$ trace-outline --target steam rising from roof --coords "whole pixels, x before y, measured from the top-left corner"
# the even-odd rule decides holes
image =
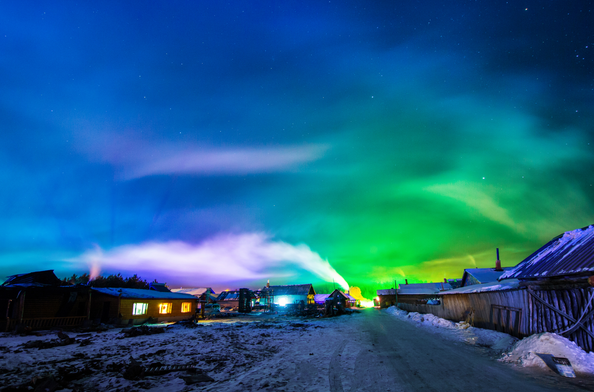
[[[198,284],[207,285],[226,284],[240,281],[261,280],[269,278],[289,275],[300,269],[308,271],[329,282],[333,281],[339,284],[343,289],[348,290],[349,286],[346,281],[330,264],[327,260],[322,259],[318,253],[314,252],[305,244],[293,245],[280,241],[272,241],[269,236],[262,233],[247,233],[238,235],[223,235],[205,241],[199,244],[190,244],[182,241],[158,242],[151,242],[135,245],[126,245],[106,251],[97,247],[70,261],[84,262],[92,268],[98,268],[135,273],[146,271],[159,275],[159,279],[178,279],[187,285]]]

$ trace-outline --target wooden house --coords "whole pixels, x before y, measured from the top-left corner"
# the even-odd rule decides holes
[[[130,324],[142,324],[150,319],[154,322],[168,322],[189,319],[195,316],[197,298],[192,295],[143,289],[115,288],[92,288],[93,293],[91,303],[91,309],[90,316],[92,320],[107,323]]]
[[[260,292],[260,305],[268,306],[272,304],[279,306],[284,306],[290,304],[295,304],[302,303],[305,305],[314,304],[315,295],[315,291],[312,284],[290,285],[272,285],[267,284]]]
[[[345,307],[352,307],[357,306],[358,300],[353,297],[349,294],[336,289],[330,294],[314,294],[314,302],[316,305],[323,306],[328,298],[334,296],[336,292],[341,293],[335,295],[341,295],[345,304]]]
[[[594,351],[594,295],[594,225],[560,234],[525,259],[513,268],[504,272],[497,282],[471,285],[438,293],[441,303],[437,305],[428,305],[420,303],[399,303],[399,307],[405,310],[431,314],[454,321],[468,320],[478,327],[497,330],[521,337],[544,332],[552,332],[567,337],[586,351]]]
[[[451,285],[445,281],[444,282],[424,283],[409,284],[401,285],[397,291],[397,300],[398,304],[425,304],[432,300],[436,300],[439,293],[452,289]]]
[[[91,291],[89,287],[80,285],[72,286],[61,286],[61,281],[57,278],[52,270],[46,270],[10,276],[0,287],[0,330],[6,331],[13,330],[18,324],[33,330],[57,327],[71,327],[80,326],[89,319]]]
[[[227,290],[220,293],[217,298],[216,302],[220,307],[222,309],[240,309],[240,307],[242,311],[247,311],[248,307],[251,311],[251,309],[255,304],[257,297],[255,293],[251,290],[247,289],[240,289],[236,290]]]
[[[375,301],[375,306],[378,306],[382,308],[386,308],[394,305],[398,302],[397,297],[397,290],[393,288],[391,289],[387,289],[377,290],[377,297]]]
[[[203,287],[199,288],[179,288],[171,289],[172,292],[177,293],[188,294],[192,295],[198,299],[198,308],[201,309],[201,304],[205,304],[216,303],[218,297],[212,288],[208,287]]]

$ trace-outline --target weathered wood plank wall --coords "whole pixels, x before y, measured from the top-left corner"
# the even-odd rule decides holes
[[[399,297],[399,307],[404,310],[422,313],[430,313],[442,318],[457,322],[462,321],[469,312],[473,313],[475,327],[504,331],[520,337],[524,337],[537,333],[548,332],[561,333],[567,331],[563,335],[577,344],[586,351],[594,351],[594,315],[587,316],[594,306],[594,303],[588,303],[594,288],[564,288],[546,289],[535,287],[530,289],[540,298],[542,302],[533,297],[526,288],[513,290],[460,294],[444,294],[440,296],[442,304],[436,305],[416,304],[412,301],[400,302],[402,296]],[[583,326],[573,331],[569,330],[576,322],[583,321]]]

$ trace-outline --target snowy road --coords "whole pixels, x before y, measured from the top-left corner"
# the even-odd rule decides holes
[[[594,379],[581,376],[575,379],[563,378],[546,369],[528,370],[497,361],[498,354],[487,348],[448,339],[450,330],[423,326],[411,319],[397,317],[388,310],[367,309],[353,315],[324,319],[297,319],[278,316],[253,316],[218,322],[205,322],[188,329],[178,326],[166,329],[163,333],[126,338],[123,330],[118,328],[100,333],[68,332],[77,343],[49,348],[38,348],[38,344],[55,342],[56,334],[48,331],[40,336],[18,336],[0,333],[0,387],[11,385],[6,391],[28,390],[36,380],[55,379],[62,392],[199,391],[308,391],[312,392],[397,391],[456,391],[465,390],[488,391],[594,391]],[[185,370],[125,377],[131,366],[131,357],[142,367],[192,365],[210,380],[186,384],[188,374]]]
[[[526,370],[496,361],[497,355],[489,349],[445,339],[443,334],[432,333],[430,329],[417,327],[414,323],[400,320],[384,310],[366,309],[359,314],[311,322],[325,328],[311,329],[294,341],[285,341],[283,350],[270,360],[260,363],[258,368],[225,385],[224,390],[315,391],[348,392],[357,391],[457,391],[464,390],[487,391],[571,391],[594,390],[593,380],[563,378],[547,370],[538,369]],[[211,391],[218,389],[213,385]]]

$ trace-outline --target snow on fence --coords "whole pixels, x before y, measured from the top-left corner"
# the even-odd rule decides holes
[[[438,305],[416,304],[399,302],[398,306],[402,309],[413,312],[428,313],[453,321],[472,321],[476,327],[497,330],[519,337],[523,337],[542,332],[552,332],[564,336],[573,341],[586,351],[594,351],[594,288],[573,287],[545,288],[538,286],[529,286],[511,290],[439,295],[442,302]]]

